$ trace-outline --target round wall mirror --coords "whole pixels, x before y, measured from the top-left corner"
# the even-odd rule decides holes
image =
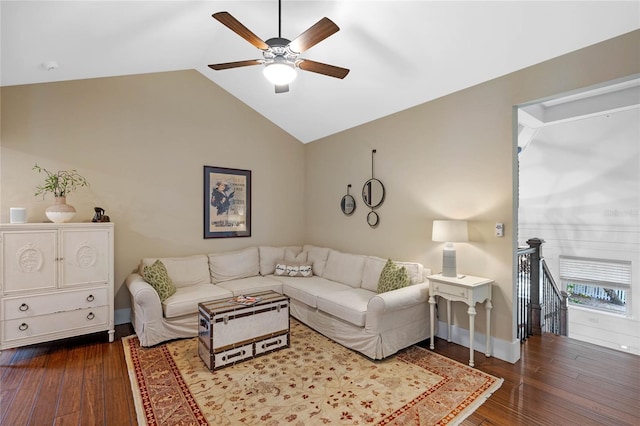
[[[377,226],[379,222],[379,218],[378,214],[374,211],[373,210],[367,214],[367,222],[371,227],[375,227]]]
[[[346,215],[350,215],[355,211],[356,207],[355,200],[353,196],[348,194],[344,196],[343,197],[341,201],[341,208],[342,212]]]
[[[371,208],[375,208],[379,206],[383,203],[385,196],[385,189],[381,181],[377,179],[373,178],[365,182],[362,190],[362,194],[363,200],[366,205]]]

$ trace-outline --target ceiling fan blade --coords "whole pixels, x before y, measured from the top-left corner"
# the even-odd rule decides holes
[[[275,93],[285,93],[289,91],[289,85],[287,84],[283,85],[275,85]]]
[[[217,20],[240,36],[241,37],[259,49],[264,50],[269,49],[269,45],[247,28],[229,13],[225,11],[226,12],[218,12],[212,15],[213,18]]]
[[[208,65],[208,67],[214,70],[222,70],[232,68],[242,67],[246,66],[259,65],[263,63],[262,61],[258,60],[243,60],[245,61],[240,61],[225,63],[216,64]]]
[[[291,50],[297,53],[301,53],[307,50],[333,34],[339,31],[339,27],[332,21],[325,17],[319,21],[300,35],[297,38],[290,42],[289,46]]]
[[[318,62],[305,59],[299,61],[298,67],[303,70],[317,73],[341,79],[345,78],[350,71],[349,69],[339,67]]]

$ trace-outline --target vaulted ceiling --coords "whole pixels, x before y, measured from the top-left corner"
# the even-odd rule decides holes
[[[278,4],[276,0],[240,1],[153,1],[145,0],[113,1],[2,1],[0,5],[1,66],[0,84],[4,86],[194,69],[304,143],[324,137],[552,58],[640,28],[640,2],[636,1],[459,1],[319,1],[291,0],[282,2],[282,36],[292,40],[323,17],[331,18],[342,30],[303,53],[300,57],[348,68],[352,71],[342,80],[300,70],[288,93],[274,94],[274,88],[262,75],[262,65],[219,71],[208,69],[207,64],[262,58],[260,51],[211,17],[214,12],[227,11],[263,40],[278,36]]]

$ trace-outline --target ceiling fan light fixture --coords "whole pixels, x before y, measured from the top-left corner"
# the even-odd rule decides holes
[[[270,82],[275,85],[287,85],[293,81],[296,77],[297,73],[294,66],[291,64],[282,60],[266,64],[263,73],[266,78]]]

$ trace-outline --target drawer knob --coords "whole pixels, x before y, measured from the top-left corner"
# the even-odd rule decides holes
[[[25,304],[27,303],[22,303],[19,308],[20,311],[24,312],[28,310],[29,309],[29,305]]]
[[[86,300],[89,302],[91,302],[95,300],[95,297],[91,294],[88,296],[87,296]]]
[[[24,331],[28,329],[28,325],[25,323],[23,323],[18,327],[20,331]]]
[[[87,315],[87,319],[89,320],[93,320],[95,317],[94,313],[92,312],[91,312]]]
[[[264,349],[268,348],[269,347],[274,345],[278,345],[282,343],[282,340],[279,339],[268,343],[262,343],[261,348]]]
[[[223,356],[222,360],[225,361],[230,360],[233,358],[240,356],[244,356],[246,353],[245,349],[240,351],[233,354],[229,354],[225,356]]]

